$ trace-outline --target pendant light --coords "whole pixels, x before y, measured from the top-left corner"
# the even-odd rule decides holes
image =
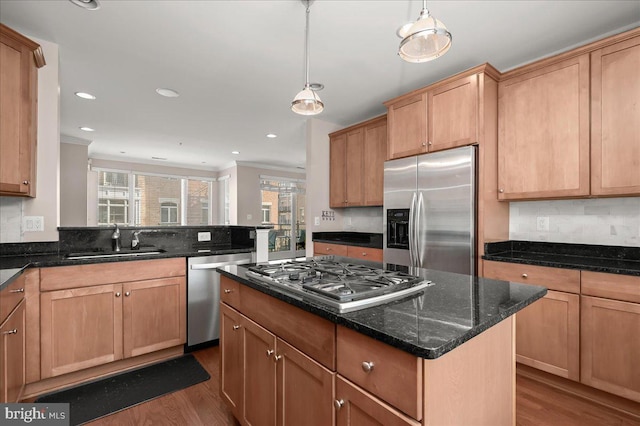
[[[305,84],[303,90],[296,95],[291,104],[291,110],[296,113],[302,115],[315,115],[320,113],[323,111],[324,105],[313,88],[317,86],[309,84],[309,38],[308,34],[309,30],[310,0],[301,0],[306,6],[306,17],[305,40]]]
[[[398,54],[403,60],[413,63],[419,63],[429,61],[437,58],[445,54],[451,46],[452,36],[443,23],[432,16],[430,14],[426,7],[426,0],[423,0],[423,7],[417,20],[403,25],[396,33],[402,40],[399,47]]]

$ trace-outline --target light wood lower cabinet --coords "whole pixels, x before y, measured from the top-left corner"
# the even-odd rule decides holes
[[[333,373],[253,321],[223,303],[221,309],[221,394],[238,420],[244,425],[313,425],[322,426],[334,424],[332,407],[333,391]]]
[[[314,256],[333,255],[360,259],[379,262],[382,262],[383,258],[383,250],[381,249],[357,246],[352,246],[337,244],[314,242]]]
[[[26,355],[25,351],[26,321],[25,308],[26,304],[24,298],[15,309],[0,326],[0,402],[5,402],[12,403],[19,402],[26,382],[25,363],[25,359]]]
[[[377,425],[384,426],[418,426],[420,423],[404,415],[370,394],[360,389],[338,375],[336,378],[336,407],[338,407],[336,418],[336,426],[373,426]]]

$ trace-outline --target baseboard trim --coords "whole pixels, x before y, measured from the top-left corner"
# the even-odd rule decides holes
[[[41,395],[58,390],[103,378],[112,375],[180,356],[184,354],[184,346],[181,345],[155,352],[102,365],[46,379],[36,382],[27,384],[22,397],[22,402],[31,402]]]
[[[531,379],[571,394],[597,404],[604,406],[640,420],[640,403],[587,386],[581,383],[577,382],[561,377],[518,363],[517,364],[516,371],[517,375]]]

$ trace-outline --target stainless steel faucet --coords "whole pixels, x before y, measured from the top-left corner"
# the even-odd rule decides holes
[[[132,234],[131,244],[131,248],[132,250],[136,250],[140,248],[140,242],[139,237],[138,237],[141,231],[134,231]]]
[[[118,253],[121,249],[121,241],[120,236],[121,238],[120,230],[117,223],[116,225],[115,223],[115,229],[112,234],[111,239],[112,237],[112,250]]]

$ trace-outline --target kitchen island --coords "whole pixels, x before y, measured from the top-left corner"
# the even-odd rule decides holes
[[[241,424],[301,424],[468,425],[507,425],[515,423],[515,389],[514,314],[545,295],[546,288],[424,269],[412,270],[411,274],[433,283],[414,295],[394,302],[346,313],[262,282],[251,277],[246,266],[229,266],[218,269],[223,276],[221,283],[221,394]],[[336,258],[350,263],[355,260]]]

